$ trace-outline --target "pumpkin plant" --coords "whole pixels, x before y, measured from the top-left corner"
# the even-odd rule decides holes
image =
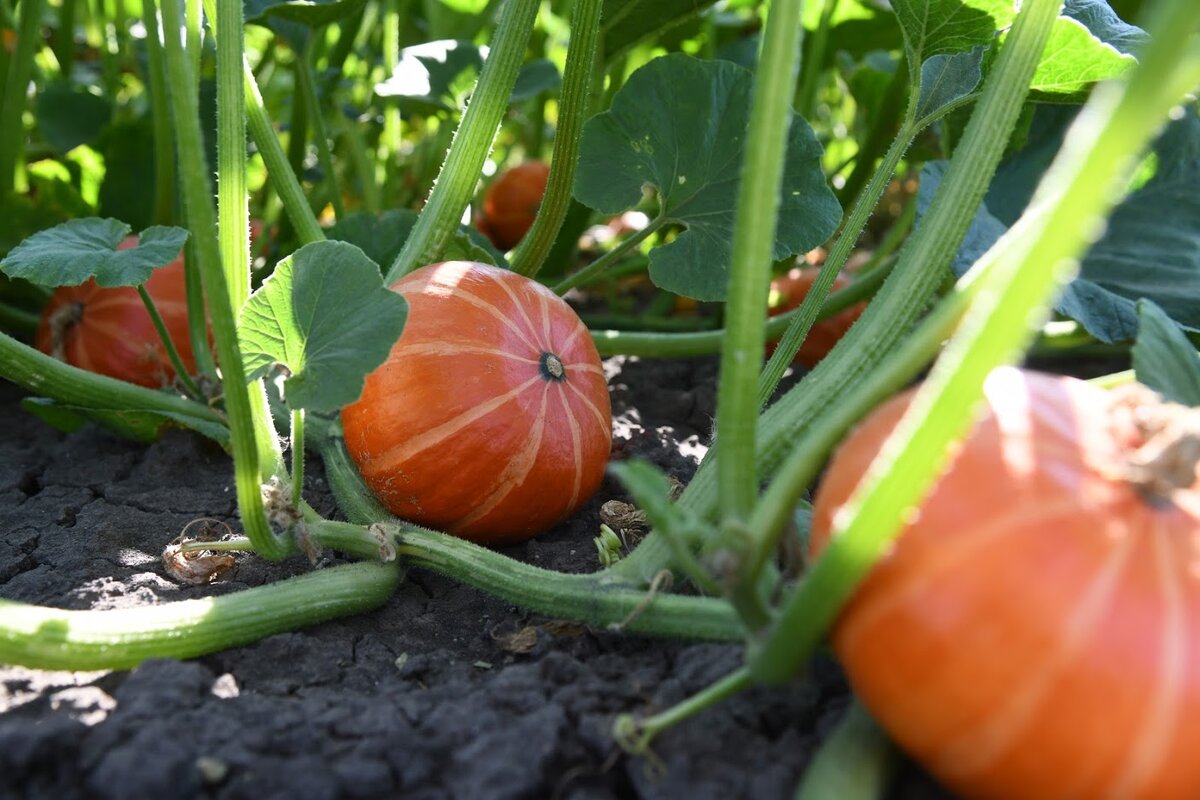
[[[1147,590],[1161,636],[1162,665],[1127,695],[1129,708],[1150,697],[1154,735],[1136,744],[1107,786],[1156,786],[1172,724],[1167,700],[1184,696],[1181,578],[1166,566],[1171,547],[1156,541],[1147,567],[1134,559],[1136,536],[1084,542],[1079,557],[1041,537],[1008,534],[1012,500],[994,474],[1023,457],[1009,489],[1039,501],[1054,489],[1037,470],[1041,446],[1082,457],[1050,472],[1076,476],[1110,501],[1105,526],[1129,508],[1132,530],[1167,519],[1196,534],[1190,482],[1149,497],[1094,469],[1131,445],[1128,434],[1094,452],[1061,429],[976,457],[965,439],[965,475],[921,501],[956,441],[967,433],[988,375],[1019,358],[1054,303],[1094,333],[1094,284],[1120,294],[1102,270],[1073,283],[1081,252],[1126,191],[1134,164],[1173,109],[1200,83],[1199,10],[1186,0],[1161,0],[1151,37],[1116,26],[1099,0],[1021,2],[894,0],[888,29],[900,58],[886,90],[908,100],[887,116],[862,140],[853,172],[867,176],[844,218],[826,170],[839,143],[790,110],[793,98],[813,109],[836,4],[819,14],[800,85],[802,2],[772,2],[754,68],[675,52],[651,59],[655,31],[676,24],[692,4],[623,0],[575,0],[551,171],[532,231],[507,262],[468,239],[459,227],[512,102],[539,7],[537,0],[505,0],[466,108],[440,109],[414,127],[455,131],[437,179],[410,228],[394,213],[361,224],[341,202],[347,173],[332,157],[329,128],[311,125],[323,172],[306,193],[301,167],[310,114],[320,117],[308,35],[338,20],[342,4],[270,5],[258,16],[302,43],[288,159],[246,55],[241,3],[215,0],[206,9],[216,43],[218,203],[214,206],[195,92],[159,92],[154,113],[173,131],[184,228],[148,228],[135,249],[118,249],[129,227],[113,220],[81,219],[37,233],[3,259],[5,272],[46,285],[143,285],[189,241],[191,341],[210,318],[222,392],[209,401],[90,374],[0,335],[0,374],[50,398],[33,405],[131,431],[184,423],[230,450],[245,537],[182,544],[182,552],[244,549],[273,560],[328,546],[359,561],[204,602],[111,612],[59,611],[0,601],[0,660],[57,668],[127,667],[149,657],[188,657],[384,603],[408,566],[434,569],[534,611],[650,634],[746,641],[746,664],[681,706],[617,724],[621,743],[643,749],[657,732],[749,684],[793,681],[828,631],[868,711],[937,773],[948,737],[992,710],[955,704],[958,659],[1000,665],[991,696],[1020,692],[1032,720],[1068,655],[1013,690],[1011,674],[1047,653],[1082,653],[1088,628],[1125,564],[1136,581],[1165,580],[1169,591]],[[598,354],[663,355],[721,353],[715,440],[694,478],[675,501],[664,476],[644,463],[612,466],[653,528],[635,550],[593,574],[565,575],[531,566],[475,543],[526,538],[576,510],[600,482],[610,443],[608,400]],[[932,560],[963,557],[962,575],[993,566],[971,554],[975,534],[1033,543],[1040,566],[1004,561],[1027,584],[1039,568],[1066,570],[1086,583],[1084,610],[1037,614],[1014,629],[1041,651],[996,663],[980,621],[962,619],[935,671],[917,662],[898,623],[866,644],[861,632],[900,608],[906,595],[887,580],[912,546],[922,561],[932,548],[901,532],[920,503],[949,502],[953,525],[931,511],[932,537],[961,527],[965,544],[937,548]],[[659,288],[724,305],[723,330],[677,334],[588,331],[559,296],[627,269],[645,270]],[[917,223],[885,269],[829,295],[897,168],[936,121],[945,161],[925,165]],[[649,224],[548,288],[536,279],[573,209],[589,215],[647,208]],[[247,129],[261,154],[270,186],[299,243],[255,289],[248,259]],[[1030,98],[1085,104],[1044,177],[1022,194],[1011,186],[1038,171],[1003,162]],[[820,555],[802,568],[778,557],[807,526],[804,495],[846,432],[933,363],[913,399],[847,441],[852,465],[833,462],[812,518]],[[1138,377],[1173,385],[1198,365],[1173,316],[1146,310]],[[819,316],[850,308],[873,291],[874,299],[810,373],[763,410]],[[341,144],[365,198],[394,177],[401,117],[382,107],[377,164],[355,130]],[[771,266],[825,244],[829,254],[799,307],[766,323]],[[15,185],[17,155],[29,50],[15,52],[0,122],[1,191]],[[346,521],[324,518],[304,500],[304,451],[319,451]],[[1034,796],[1045,787],[1016,761],[1000,784],[949,777],[964,794]],[[177,36],[149,37],[172,86],[194,87],[199,71]],[[1006,624],[1030,607],[981,582],[969,583],[964,601]],[[1171,176],[1153,176],[1128,202],[1163,210]],[[165,2],[161,28],[199,40],[198,20]],[[1159,164],[1191,143],[1187,111],[1160,142]],[[1092,414],[1109,396],[1070,383],[1071,411]],[[1024,415],[1060,415],[1039,391],[1015,394]],[[327,56],[330,66],[347,65],[356,37],[343,37]],[[329,201],[339,221],[328,240],[313,211]],[[930,679],[928,695],[899,691],[905,671]],[[979,733],[1001,753],[1010,730]],[[1061,757],[1100,763],[1090,745]],[[1197,782],[1185,765],[1172,779],[1193,791]],[[388,39],[384,61],[397,68],[398,42]],[[20,4],[24,31],[41,6]],[[767,336],[784,334],[764,369]],[[674,578],[688,580],[699,592],[668,591]],[[1065,633],[1029,625],[1067,619]],[[1056,494],[1047,509],[1077,508]],[[875,730],[857,711],[854,731]],[[292,451],[285,463],[276,419]],[[1114,546],[1128,561],[1103,561]],[[1055,585],[1029,597],[1062,595]]]

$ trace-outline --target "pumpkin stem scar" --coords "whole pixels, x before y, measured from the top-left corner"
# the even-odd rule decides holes
[[[557,382],[564,382],[566,379],[566,370],[560,358],[554,354],[549,352],[543,352],[540,357],[539,364],[539,371],[542,377],[547,380]]]

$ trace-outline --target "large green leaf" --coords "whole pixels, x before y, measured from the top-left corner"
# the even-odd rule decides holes
[[[1029,88],[1034,99],[1065,101],[1083,101],[1092,86],[1099,81],[1118,76],[1136,64],[1136,59],[1131,55],[1120,51],[1098,38],[1081,22],[1066,16],[1061,16],[1056,21]]]
[[[1137,380],[1164,395],[1168,400],[1191,406],[1200,406],[1200,355],[1175,323],[1157,306],[1148,299],[1137,302],[1139,329],[1136,342],[1132,349],[1132,361]]]
[[[82,144],[89,144],[95,141],[112,117],[112,104],[104,97],[94,94],[85,87],[66,81],[54,81],[43,87],[36,96],[35,115],[39,129],[44,137],[57,152],[64,154]]]
[[[283,364],[292,375],[283,383],[287,403],[292,409],[304,408],[328,413],[356,400],[361,393],[366,375],[382,364],[401,333],[408,308],[403,298],[383,287],[380,268],[357,247],[340,241],[310,243],[276,265],[274,272],[250,298],[239,317],[239,340],[249,380],[261,377],[276,363]]]
[[[1145,31],[1124,21],[1105,0],[1065,0],[1063,13],[1085,25],[1095,38],[1123,53],[1136,55],[1139,48],[1149,39]]]
[[[145,282],[154,270],[175,260],[187,239],[187,231],[177,227],[155,226],[144,230],[137,246],[123,250],[116,250],[131,228],[119,220],[100,218],[86,218],[69,221],[33,235],[12,250],[0,263],[0,270],[11,277],[24,279],[43,286],[73,286],[81,284],[93,277],[99,285],[107,287],[137,285]]]
[[[107,126],[95,147],[104,158],[104,174],[99,191],[99,215],[124,220],[138,230],[154,223],[154,194],[155,176],[153,128],[148,117],[124,121]]]
[[[488,48],[468,41],[437,40],[406,48],[401,51],[399,60],[391,76],[373,87],[377,96],[395,100],[420,109],[459,112],[464,109],[487,56]],[[541,93],[557,89],[561,81],[557,68],[548,59],[538,59],[524,65],[519,73],[509,103],[522,102]]]
[[[1080,322],[1088,332],[1105,343],[1134,340],[1139,328],[1136,302],[1143,297],[1153,301],[1175,322],[1187,329],[1200,332],[1200,199],[1195,187],[1200,183],[1200,117],[1192,110],[1170,125],[1154,147],[1158,167],[1153,177],[1118,206],[1108,221],[1104,236],[1091,248],[1083,260],[1079,276],[1067,287],[1056,308],[1059,312]],[[1029,146],[1003,163],[952,267],[960,275],[1000,237],[1024,207],[1060,138],[1064,116],[1059,114],[1051,132],[1032,137]],[[926,209],[945,167],[937,162],[923,168],[918,205],[919,214]]]
[[[325,232],[327,238],[357,245],[375,264],[388,265],[394,261],[414,227],[418,216],[417,212],[405,209],[393,209],[378,216],[368,212],[356,212],[345,217]],[[466,260],[507,267],[506,259],[483,234],[473,228],[460,225],[441,257],[445,260]]]
[[[693,19],[714,4],[716,0],[605,0],[602,10],[601,27],[602,44],[605,57],[612,60],[642,39],[654,36]]]
[[[746,137],[753,73],[729,62],[705,61],[678,54],[659,57],[634,73],[614,98],[611,109],[585,123],[574,189],[578,201],[605,214],[615,214],[638,205],[647,186],[657,192],[663,217],[686,228],[673,241],[650,252],[650,276],[658,286],[700,300],[721,300],[726,296],[735,208]],[[821,171],[821,148],[807,122],[795,116],[790,127],[778,227],[771,251],[776,259],[804,252],[826,241],[840,221],[841,210]]]

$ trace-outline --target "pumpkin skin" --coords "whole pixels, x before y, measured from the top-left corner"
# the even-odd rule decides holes
[[[816,321],[792,361],[810,369],[823,359],[861,315],[866,306],[865,302],[860,302],[827,319]],[[820,271],[819,267],[793,268],[793,269],[771,281],[768,312],[769,316],[776,316],[799,307],[815,281]],[[832,290],[836,291],[850,284],[850,278],[840,272],[834,279]],[[768,357],[774,350],[775,344],[768,344]]]
[[[611,409],[606,380],[592,338],[572,309],[545,286],[506,270],[472,262],[446,262],[417,269],[390,287],[410,303],[405,329],[384,364],[367,377],[361,398],[342,410],[345,443],[366,484],[394,515],[479,542],[494,543],[521,541],[536,535],[579,508],[595,491],[602,480],[611,446]]]
[[[1122,466],[1142,442],[1135,430],[1111,413],[1110,394],[1082,381],[1003,368],[986,381],[987,411],[889,552],[874,568],[837,620],[831,640],[858,696],[893,737],[947,786],[968,798],[1197,798],[1200,791],[1200,629],[1200,485],[1175,490],[1168,499],[1150,500],[1124,480]],[[892,400],[872,414],[838,451],[816,496],[812,531],[815,551],[827,543],[832,520],[911,400],[911,392]]]
[[[156,388],[171,384],[176,374],[136,287],[101,287],[90,279],[82,285],[56,288],[43,312],[35,336],[35,345],[41,351],[61,358],[73,366],[147,387]],[[188,329],[184,264],[182,253],[176,260],[154,271],[145,285],[159,312],[184,365],[194,374],[196,367]],[[63,330],[61,353],[55,354],[51,319],[53,315],[71,304],[78,305],[78,319]],[[138,236],[128,236],[117,248],[123,250],[137,246]]]
[[[550,169],[543,161],[529,161],[516,166],[504,172],[490,185],[485,193],[482,211],[476,222],[476,227],[490,239],[496,247],[506,251],[516,247],[533,224],[545,193]]]

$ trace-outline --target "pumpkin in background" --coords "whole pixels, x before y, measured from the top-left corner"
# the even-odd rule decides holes
[[[1004,368],[986,380],[987,410],[890,551],[874,568],[841,614],[831,640],[858,696],[891,736],[947,786],[969,798],[1200,798],[1200,567],[1200,485],[1196,482],[1195,453],[1171,483],[1159,483],[1158,463],[1145,458],[1162,445],[1150,429],[1183,409],[1140,397],[1135,406],[1083,381]],[[838,450],[815,498],[813,549],[825,547],[838,508],[845,502],[912,398],[909,392],[873,412]]]
[[[810,369],[823,359],[861,315],[866,306],[866,302],[859,302],[831,317],[815,322],[794,358],[794,363],[799,363]],[[768,298],[768,316],[775,316],[799,307],[821,271],[819,267],[792,268],[772,281]],[[836,291],[850,285],[851,279],[843,273],[838,273],[830,290]],[[774,351],[775,342],[768,345],[768,355]]]
[[[101,287],[90,279],[81,285],[58,287],[43,311],[35,337],[37,349],[77,367],[147,387],[160,387],[171,383],[176,375],[164,347],[136,287]],[[184,264],[182,253],[173,262],[153,271],[145,286],[155,305],[185,366],[193,373],[196,369],[188,328]],[[119,251],[137,246],[138,236],[128,236],[118,246]]]
[[[493,181],[486,191],[481,212],[475,221],[476,227],[490,239],[497,248],[507,251],[517,246],[534,222],[545,193],[550,169],[548,165],[539,161],[529,161],[516,166],[504,172]]]
[[[417,269],[391,287],[410,303],[405,329],[385,363],[368,377],[361,398],[341,411],[346,447],[369,488],[396,516],[481,542],[519,541],[534,536],[579,508],[599,488],[611,446],[611,410],[606,380],[592,338],[573,310],[545,286],[509,271],[473,262],[446,262]]]

